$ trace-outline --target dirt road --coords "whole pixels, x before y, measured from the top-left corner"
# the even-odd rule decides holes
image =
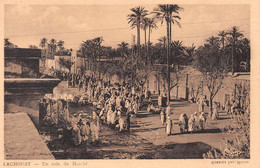
[[[161,123],[159,114],[148,114],[144,107],[139,113],[137,118],[131,119],[131,130],[130,134],[124,133],[119,133],[104,125],[101,126],[100,138],[100,142],[96,144],[75,146],[68,144],[64,146],[61,139],[53,139],[53,141],[48,142],[48,145],[56,159],[124,159],[129,159],[133,158],[140,159],[159,159],[202,158],[203,153],[207,152],[212,148],[216,148],[220,149],[223,145],[223,138],[227,137],[230,135],[221,132],[221,128],[228,125],[233,120],[223,112],[220,113],[220,120],[214,121],[210,119],[207,120],[206,128],[205,132],[189,134],[191,133],[180,134],[178,125],[176,124],[181,113],[186,113],[188,117],[198,109],[198,105],[189,103],[185,101],[174,101],[172,104],[172,113],[171,117],[174,123],[173,129],[173,133],[171,136],[167,136],[165,132],[165,127]],[[156,97],[153,97],[154,101],[156,105]],[[72,91],[76,92],[76,88]],[[206,108],[206,112],[208,112],[208,108]]]

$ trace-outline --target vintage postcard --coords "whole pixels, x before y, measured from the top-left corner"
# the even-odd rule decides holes
[[[2,81],[1,146],[1,167],[151,167],[260,167],[259,156],[259,128],[260,120],[257,108],[259,97],[259,49],[260,31],[259,20],[260,1],[197,1],[193,2],[183,1],[100,1],[3,1],[1,5],[2,40],[1,44],[2,62],[1,67]]]

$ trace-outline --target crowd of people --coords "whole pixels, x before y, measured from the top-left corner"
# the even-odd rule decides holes
[[[147,108],[148,113],[157,112],[160,114],[161,121],[165,128],[167,135],[171,135],[172,133],[173,122],[171,118],[171,106],[169,105],[164,109],[166,105],[166,93],[165,91],[160,94],[158,98],[158,107],[155,107],[151,99],[149,91],[146,89],[137,92],[135,87],[132,87],[124,83],[121,85],[112,85],[108,82],[104,82],[91,76],[62,72],[55,75],[62,80],[68,81],[68,87],[79,87],[79,90],[83,88],[82,96],[79,100],[83,99],[94,106],[96,110],[93,112],[92,116],[87,115],[82,112],[78,114],[71,114],[69,110],[69,104],[72,98],[66,99],[59,97],[55,100],[51,97],[45,97],[40,103],[40,109],[42,116],[39,116],[44,123],[50,123],[58,126],[62,125],[65,130],[70,133],[73,141],[75,145],[81,144],[83,142],[96,142],[99,138],[100,124],[104,124],[111,128],[121,132],[125,131],[130,132],[130,120],[138,115],[138,112],[144,104],[144,100],[148,99]],[[206,117],[203,112],[205,103],[204,97],[201,97],[199,109],[200,113],[199,115],[197,112],[191,115],[189,120],[186,114],[181,114],[179,120],[180,132],[190,131],[191,132],[202,130],[205,128]]]
[[[136,87],[131,86],[125,83],[121,84],[111,85],[110,82],[105,82],[92,76],[63,72],[61,72],[54,74],[61,79],[68,82],[68,87],[78,87],[80,92],[82,88],[82,93],[79,102],[83,100],[87,102],[93,106],[95,110],[91,114],[83,112],[74,113],[69,110],[70,103],[72,98],[59,96],[47,95],[40,101],[40,121],[45,124],[50,124],[63,129],[63,136],[71,140],[76,145],[84,143],[94,143],[99,141],[100,124],[106,125],[114,130],[121,132],[129,132],[131,127],[130,124],[130,119],[138,116],[138,112],[144,105],[145,100],[147,100],[147,110],[149,113],[156,112],[160,114],[160,119],[165,128],[166,135],[171,135],[173,132],[173,121],[171,117],[172,112],[171,105],[166,106],[166,93],[165,91],[160,94],[158,98],[158,106],[155,108],[148,89],[141,90],[137,91]],[[187,114],[183,113],[180,115],[178,123],[181,133],[188,132],[192,133],[194,132],[203,131],[205,128],[207,118],[204,109],[207,105],[207,100],[205,95],[201,94],[197,101],[199,106],[198,111],[200,112],[195,112],[188,118]],[[213,110],[212,119],[216,120],[220,118],[218,113],[220,106],[216,101],[213,105]],[[231,106],[230,102],[226,102],[225,109],[227,113],[232,113],[235,105]]]
[[[189,119],[186,113],[182,113],[179,118],[178,123],[180,129],[180,133],[188,132],[192,133],[195,132],[202,131],[205,129],[206,121],[207,119],[205,114],[203,111],[199,112],[195,111],[193,115],[192,113]],[[165,129],[168,136],[172,134],[173,130],[173,122],[170,115],[172,114],[171,108],[170,104],[169,106],[167,106],[166,110],[161,110],[160,115],[161,122],[164,126],[165,124]]]
[[[92,116],[83,112],[73,114],[69,109],[69,102],[71,102],[71,98],[54,95],[46,95],[40,102],[40,121],[43,123],[52,124],[65,130],[65,132],[70,132],[70,136],[76,146],[77,145],[86,142],[96,142],[99,138],[100,124],[104,124],[120,132],[126,131],[130,132],[130,119],[137,116],[140,109],[143,105],[144,99],[149,97],[149,94],[147,90],[136,92],[135,87],[131,87],[126,84],[120,85],[110,85],[109,82],[104,82],[91,76],[83,75],[61,74],[62,79],[67,80],[73,85],[74,82],[69,81],[75,77],[75,85],[80,85],[81,82],[83,91],[82,97],[86,98],[88,102],[92,104],[95,108],[93,112]]]

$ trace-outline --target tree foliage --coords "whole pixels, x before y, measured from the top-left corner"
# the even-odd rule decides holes
[[[148,15],[148,11],[142,6],[137,7],[133,8],[130,9],[132,13],[128,15],[127,14],[128,25],[129,23],[131,28],[135,28],[136,26],[137,30],[137,54],[139,58],[140,54],[140,33],[141,25],[144,20],[144,18]]]
[[[71,68],[74,63],[75,62],[73,62],[69,59],[60,58],[59,61],[60,66],[67,68],[70,72],[71,70]]]
[[[214,97],[215,97],[218,92],[221,88],[223,81],[224,78],[228,72],[228,67],[229,69],[225,55],[223,54],[222,53],[218,44],[215,37],[211,37],[205,41],[207,42],[202,46],[199,47],[196,53],[196,60],[195,60],[193,65],[201,72],[204,78],[204,82],[205,82],[210,94],[209,101],[210,99],[210,107],[211,115],[213,112],[212,105]]]
[[[29,45],[29,48],[33,49],[37,49],[39,48],[35,45]]]
[[[97,64],[97,58],[101,58],[99,57],[101,53],[100,54],[101,43],[103,42],[103,38],[102,37],[98,37],[93,39],[84,41],[81,43],[80,50],[82,53],[83,57],[87,58],[88,65],[88,69],[95,70],[96,70]]]
[[[9,38],[5,38],[4,41],[4,47],[11,48],[17,48],[18,46],[9,41]]]

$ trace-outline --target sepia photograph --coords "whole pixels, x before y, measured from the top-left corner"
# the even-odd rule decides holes
[[[4,160],[36,160],[129,159],[250,159],[250,142],[251,138],[250,125],[250,71],[251,67],[250,4],[165,4],[160,4],[81,4],[4,4],[4,127]]]

